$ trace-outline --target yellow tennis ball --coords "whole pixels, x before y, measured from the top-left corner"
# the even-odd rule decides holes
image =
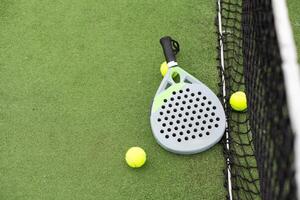
[[[230,101],[229,101],[232,108],[237,111],[242,111],[246,109],[247,107],[247,103],[246,94],[244,92],[240,91],[233,93],[230,98]]]
[[[160,69],[160,71],[163,77],[164,77],[168,70],[168,66],[166,61],[162,63]]]
[[[128,165],[133,168],[138,168],[142,166],[143,166],[146,161],[146,154],[144,150],[142,148],[138,147],[131,147],[126,153],[125,159]]]
[[[160,71],[163,77],[165,76],[168,71],[168,69],[169,69],[166,61],[161,64]],[[173,79],[174,78],[179,74],[176,72],[174,72],[172,75]]]

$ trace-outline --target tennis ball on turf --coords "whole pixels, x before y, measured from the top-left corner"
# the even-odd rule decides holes
[[[246,94],[244,92],[240,91],[233,93],[230,98],[230,101],[229,101],[232,108],[237,111],[242,111],[246,109],[247,107],[247,103]]]
[[[133,168],[138,168],[142,166],[143,166],[146,161],[146,154],[144,150],[142,148],[138,147],[131,147],[126,153],[125,159],[128,165]]]
[[[166,61],[165,61],[161,64],[160,71],[163,77],[165,76],[168,71],[168,69],[169,69]],[[175,72],[174,72],[172,75],[173,79],[174,78],[179,74]]]

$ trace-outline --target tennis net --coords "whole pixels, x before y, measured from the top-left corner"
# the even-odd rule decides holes
[[[227,118],[227,126],[225,135],[223,139],[224,152],[227,167],[224,171],[226,177],[225,186],[228,190],[227,199],[237,199],[292,200],[297,199],[296,171],[298,160],[296,154],[299,143],[296,134],[299,130],[299,125],[296,121],[297,114],[299,115],[300,94],[299,74],[296,55],[284,0],[218,0],[217,8],[218,15],[216,20],[218,39],[218,54],[220,81],[220,98],[223,103]],[[243,112],[236,112],[231,109],[229,102],[230,95],[237,91],[244,91],[247,96],[248,109]]]

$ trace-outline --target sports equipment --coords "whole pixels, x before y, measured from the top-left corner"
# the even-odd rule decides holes
[[[179,43],[167,36],[160,39],[160,40],[169,69],[162,81],[155,95],[151,109],[150,121],[153,134],[159,144],[168,151],[179,154],[194,154],[206,150],[218,142],[221,138],[224,132],[225,126],[225,114],[222,105],[214,93],[206,86],[201,82],[178,66],[174,55],[179,51]],[[179,74],[175,77],[172,77],[175,73]]]
[[[161,65],[160,70],[163,77],[164,77],[167,72],[169,67],[168,66],[166,61],[164,61]],[[178,75],[175,71],[173,74],[172,74],[173,79],[174,78]]]
[[[166,61],[165,61],[161,64],[160,71],[161,73],[163,77],[164,77],[168,70],[168,66]]]
[[[300,125],[299,120],[300,106],[300,88],[299,67],[297,63],[297,57],[286,7],[285,0],[218,0],[217,8],[218,14],[216,19],[218,32],[219,54],[220,94],[227,118],[226,130],[223,142],[226,164],[225,175],[226,179],[225,186],[228,192],[227,199],[232,200],[252,200],[256,199],[269,200],[295,200],[300,197],[299,190],[296,185],[300,186]],[[233,91],[246,91],[248,108],[245,112],[233,112],[228,101]]]
[[[237,111],[242,111],[246,109],[247,107],[247,102],[245,93],[241,91],[239,91],[234,93],[233,93],[230,98],[230,101],[229,101],[232,108]]]
[[[133,168],[138,168],[144,165],[146,161],[146,154],[144,150],[142,148],[138,147],[131,147],[126,153],[125,159],[128,165]]]

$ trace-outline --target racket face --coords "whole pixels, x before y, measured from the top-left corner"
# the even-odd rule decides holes
[[[152,131],[158,143],[167,150],[179,154],[194,154],[206,150],[218,142],[223,136],[225,128],[225,115],[224,110],[219,100],[213,92],[205,85],[179,67],[174,67],[169,69],[162,82],[154,98],[151,110],[151,115],[150,119]],[[176,73],[180,80],[181,81],[175,82],[173,77]]]

